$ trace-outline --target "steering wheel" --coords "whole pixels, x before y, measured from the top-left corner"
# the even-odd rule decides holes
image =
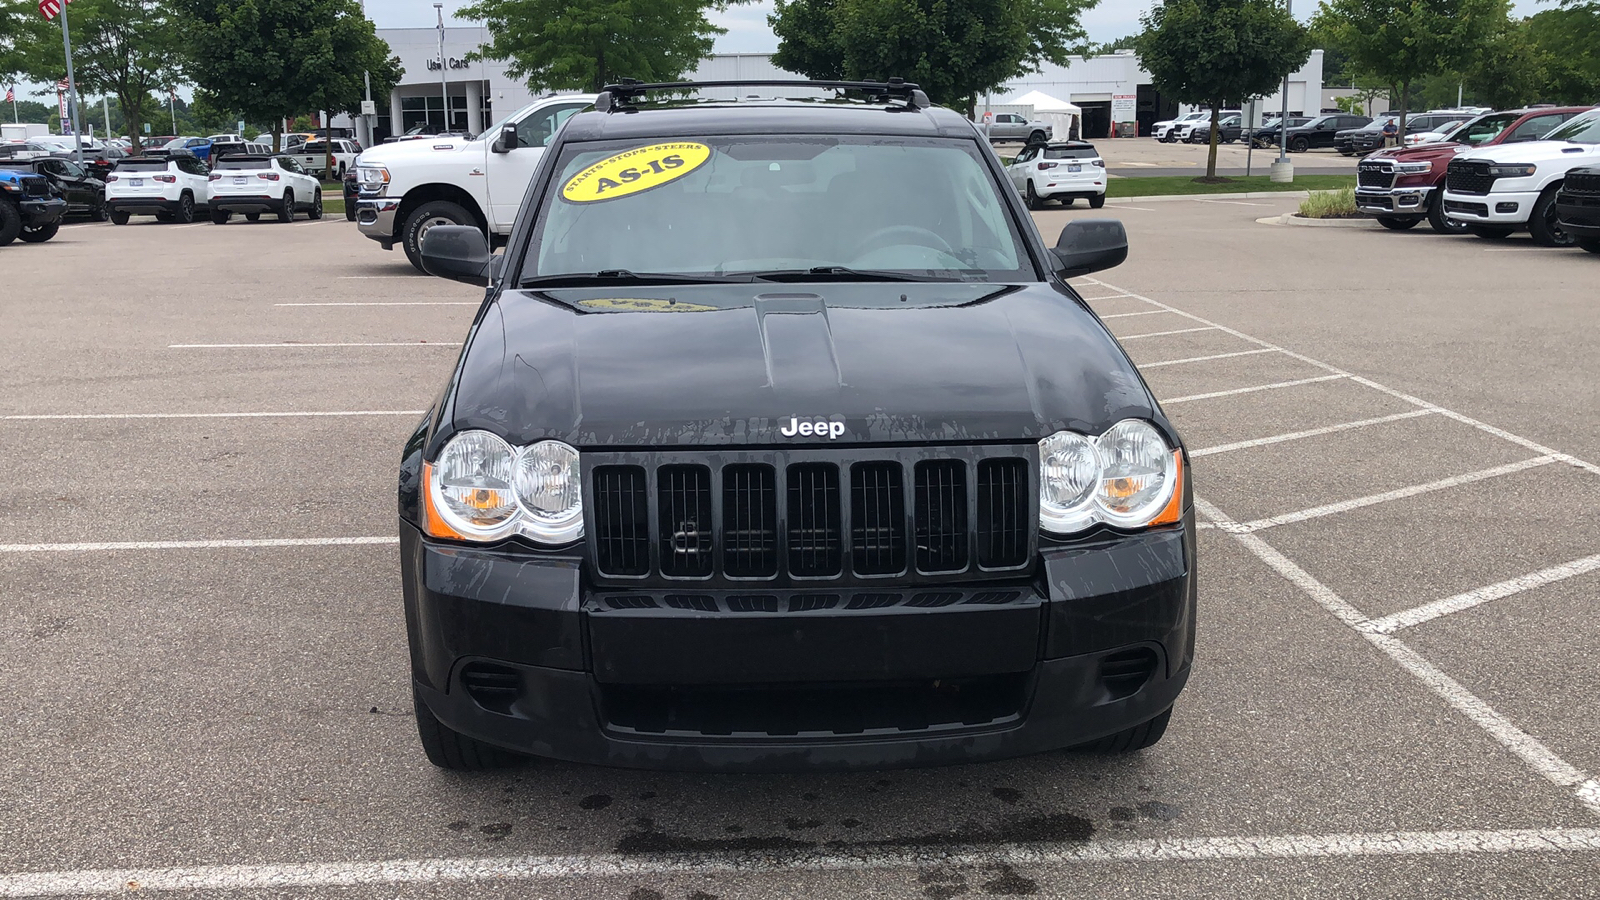
[[[897,224],[881,228],[868,235],[856,249],[859,256],[881,248],[899,243],[910,243],[935,249],[955,257],[954,249],[938,234],[926,228],[907,224]],[[888,239],[896,237],[912,238],[912,240],[893,241]]]

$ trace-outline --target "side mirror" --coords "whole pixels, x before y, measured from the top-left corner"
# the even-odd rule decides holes
[[[429,274],[478,286],[488,286],[492,257],[484,233],[475,226],[437,225],[424,232],[421,244],[421,253],[424,270]]]
[[[504,125],[491,146],[492,153],[506,153],[520,146],[516,125]]]
[[[1072,221],[1064,227],[1055,247],[1050,251],[1057,265],[1056,274],[1063,278],[1075,277],[1116,267],[1126,260],[1128,253],[1128,243],[1125,229],[1121,221],[1113,219],[1081,219]]]

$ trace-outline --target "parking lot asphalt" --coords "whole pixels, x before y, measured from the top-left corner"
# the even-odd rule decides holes
[[[487,776],[440,773],[423,759],[410,714],[392,499],[400,443],[443,383],[480,291],[418,275],[343,223],[65,228],[55,241],[1,250],[10,285],[0,304],[14,338],[0,364],[0,427],[14,473],[0,486],[3,717],[0,745],[0,897],[159,893],[239,897],[688,898],[1047,896],[1600,897],[1600,764],[1591,685],[1600,677],[1593,599],[1600,581],[1600,365],[1590,335],[1600,258],[1512,241],[1257,225],[1294,201],[1142,202],[1035,213],[1048,241],[1067,219],[1111,214],[1127,223],[1133,252],[1125,266],[1077,283],[1140,366],[1187,441],[1206,525],[1200,535],[1201,631],[1196,671],[1161,745],[1126,759],[1059,753],[991,764],[876,773],[716,776],[625,771],[543,762]]]

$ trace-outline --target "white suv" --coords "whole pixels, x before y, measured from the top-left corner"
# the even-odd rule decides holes
[[[1554,202],[1566,175],[1572,169],[1600,164],[1600,108],[1575,117],[1547,134],[1542,140],[1464,150],[1449,163],[1443,198],[1445,216],[1467,225],[1469,231],[1484,238],[1502,238],[1525,226],[1536,244],[1553,247],[1573,245],[1575,239],[1561,227]]]
[[[216,224],[226,224],[234,212],[241,212],[249,222],[257,222],[263,212],[274,212],[280,222],[292,221],[297,210],[306,210],[309,219],[322,219],[323,208],[320,181],[306,172],[297,160],[288,156],[229,154],[218,162],[211,174],[211,221]]]
[[[1176,126],[1184,124],[1190,125],[1203,119],[1209,120],[1211,113],[1207,110],[1195,110],[1171,120],[1156,121],[1152,126],[1151,134],[1160,142],[1170,142],[1176,138],[1171,135]]]
[[[198,210],[204,212],[210,200],[209,171],[205,163],[191,156],[151,158],[127,158],[120,160],[106,178],[105,205],[111,221],[117,225],[126,225],[133,214],[153,215],[161,222],[192,223]]]
[[[1069,206],[1078,198],[1087,199],[1091,208],[1102,208],[1105,202],[1107,176],[1104,162],[1092,144],[1076,141],[1067,141],[1032,145],[1023,149],[1007,167],[1007,172],[1016,188],[1025,198],[1030,209],[1040,209],[1045,201],[1058,200]]]

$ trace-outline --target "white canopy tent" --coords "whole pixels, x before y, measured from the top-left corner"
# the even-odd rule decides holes
[[[1061,100],[1037,90],[1031,90],[1023,94],[1005,101],[1006,105],[1027,105],[1033,108],[1035,118],[1052,126],[1054,140],[1064,140],[1081,136],[1082,108],[1068,101]]]

